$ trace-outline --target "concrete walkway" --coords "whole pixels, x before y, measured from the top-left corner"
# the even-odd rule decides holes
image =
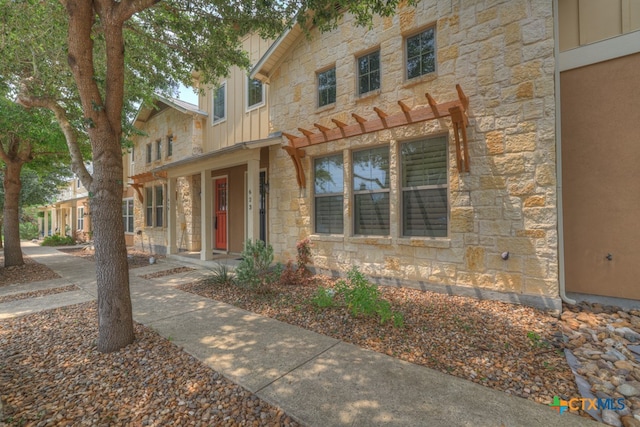
[[[145,279],[141,276],[187,264],[185,260],[169,258],[160,260],[157,264],[131,270],[131,293],[135,320],[152,328],[212,368],[269,402],[280,407],[292,417],[307,426],[570,426],[594,426],[598,423],[567,413],[559,414],[550,407],[374,352],[215,301],[175,289],[175,285],[190,282],[210,273],[206,266],[199,264],[188,264],[196,270],[155,279]],[[0,296],[75,283],[81,290],[0,304],[0,320],[52,308],[93,300],[96,294],[94,263],[49,248],[23,243],[24,253],[39,263],[47,265],[61,275],[63,279],[0,288]]]

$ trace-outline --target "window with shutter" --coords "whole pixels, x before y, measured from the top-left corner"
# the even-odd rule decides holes
[[[344,182],[343,158],[342,154],[339,154],[330,156],[314,159],[314,196],[315,232],[325,234],[342,234],[344,229],[343,218],[343,204]]]
[[[447,142],[446,135],[440,137],[404,143],[401,145],[402,227],[403,236],[447,237],[448,209]]]
[[[353,182],[354,204],[354,234],[359,235],[388,235],[390,219],[389,172],[389,149],[387,146],[353,152]]]

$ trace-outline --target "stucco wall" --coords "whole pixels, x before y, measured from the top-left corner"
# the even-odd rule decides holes
[[[301,193],[296,183],[294,166],[284,149],[271,148],[270,195],[270,242],[281,259],[295,259],[295,242],[311,235],[314,265],[318,268],[344,272],[355,265],[368,275],[406,284],[435,284],[443,290],[459,289],[500,291],[518,299],[518,295],[536,296],[557,301],[558,287],[555,155],[555,124],[552,2],[520,1],[480,2],[423,1],[415,8],[403,7],[396,16],[375,20],[374,29],[356,27],[348,15],[339,29],[325,34],[313,33],[312,41],[300,37],[270,79],[272,129],[300,135],[298,128],[314,129],[315,122],[333,129],[332,118],[353,124],[352,112],[369,119],[375,118],[374,105],[390,114],[399,113],[398,99],[411,107],[426,106],[426,91],[439,103],[457,99],[455,85],[459,83],[470,100],[468,129],[471,171],[459,173],[455,165],[455,147],[450,120],[425,122],[307,147],[303,163],[307,181],[306,190]],[[449,229],[447,238],[405,238],[399,231],[397,155],[398,143],[417,137],[444,134],[449,134]],[[391,233],[384,237],[354,236],[349,232],[353,213],[349,166],[351,149],[387,143],[390,147],[391,195]],[[313,189],[312,158],[331,153],[343,153],[345,161],[345,235],[332,236],[313,234]],[[436,24],[437,71],[407,82],[404,76],[404,37],[431,24]],[[380,49],[382,81],[380,92],[360,99],[356,94],[355,57],[376,46]],[[333,106],[316,109],[315,72],[336,64],[337,98]],[[500,255],[507,251],[511,254],[506,262]]]

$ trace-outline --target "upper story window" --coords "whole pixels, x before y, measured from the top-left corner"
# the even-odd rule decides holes
[[[353,152],[353,173],[354,213],[354,234],[359,235],[388,235],[390,231],[390,199],[389,150],[388,146],[369,149]]]
[[[448,220],[448,193],[447,140],[445,136],[403,143],[400,150],[401,172],[402,224],[402,235],[409,236],[446,237]]]
[[[161,139],[157,139],[155,143],[156,145],[156,160],[161,160],[162,156],[162,141]]]
[[[148,144],[146,144],[146,162],[147,164],[152,162],[152,144],[150,143]]]
[[[413,36],[406,38],[406,65],[407,79],[415,78],[428,73],[434,72],[436,63],[435,52],[435,28],[431,27]]]
[[[341,152],[340,154],[314,159],[314,192],[315,232],[319,233],[342,234],[344,226],[343,219],[344,170],[343,167],[343,156]]]
[[[216,123],[222,121],[226,119],[226,82],[224,82],[214,90],[213,97],[213,106],[212,104],[213,118],[212,123]]]
[[[168,135],[167,138],[167,157],[171,157],[173,153],[173,135]]]
[[[263,84],[260,80],[256,79],[251,79],[247,78],[247,109],[255,108],[264,104],[264,88]]]
[[[318,101],[318,107],[322,107],[336,102],[336,71],[335,67],[328,70],[321,72],[317,73]]]
[[[84,207],[78,207],[77,210],[77,231],[84,231]]]
[[[362,56],[357,59],[358,73],[358,94],[361,95],[380,89],[380,50]]]

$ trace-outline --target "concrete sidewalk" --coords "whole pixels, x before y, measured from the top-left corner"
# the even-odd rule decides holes
[[[176,284],[190,282],[209,273],[205,265],[189,264],[196,270],[155,279],[144,279],[143,275],[176,267],[186,261],[162,258],[156,265],[130,270],[131,293],[135,320],[152,328],[212,368],[269,402],[281,408],[292,417],[307,426],[588,426],[599,424],[569,413],[559,414],[548,406],[542,405],[423,367],[405,362],[212,300],[174,289]],[[53,281],[61,286],[75,283],[81,290],[0,304],[0,319],[22,315],[32,312],[95,299],[95,267],[92,263],[52,249],[24,243],[23,252],[36,261],[49,266],[66,280]],[[41,282],[4,288],[2,292],[18,293],[54,285]]]

